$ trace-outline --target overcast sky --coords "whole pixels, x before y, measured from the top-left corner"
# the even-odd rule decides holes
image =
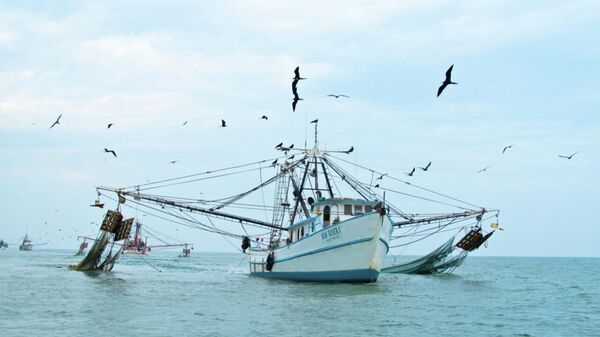
[[[306,120],[320,119],[321,141],[328,148],[357,149],[351,160],[399,176],[432,160],[430,172],[412,177],[414,183],[501,211],[500,223],[506,230],[493,237],[488,248],[476,252],[482,255],[599,256],[600,227],[596,222],[600,200],[600,43],[600,3],[592,1],[496,1],[474,2],[409,1],[305,1],[292,4],[280,1],[199,2],[105,1],[101,3],[61,1],[18,1],[0,4],[0,237],[14,244],[28,231],[36,243],[48,241],[51,248],[77,248],[76,234],[94,234],[104,211],[88,207],[96,197],[95,185],[124,186],[278,156],[272,147],[279,142],[303,144]],[[201,251],[234,251],[220,238],[186,228],[174,230],[169,225],[148,219],[148,225],[194,244]],[[308,79],[301,82],[301,101],[292,113],[290,82],[296,65]],[[447,68],[454,63],[453,85],[437,99],[435,94]],[[352,98],[335,100],[324,95],[343,92]],[[119,158],[103,153],[104,148],[116,149]],[[580,151],[571,161],[557,157]],[[229,128],[218,128],[221,117],[229,122]],[[60,113],[61,125],[48,129]],[[406,253],[425,253],[427,246]],[[503,147],[510,144],[516,145],[502,155]],[[485,174],[476,172],[490,165]],[[264,113],[270,120],[259,120]]]

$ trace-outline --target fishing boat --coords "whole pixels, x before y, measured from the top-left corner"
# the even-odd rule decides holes
[[[81,256],[85,254],[85,251],[88,246],[88,242],[86,238],[84,238],[84,240],[80,245],[78,250],[75,255],[76,256]]]
[[[19,250],[24,251],[32,251],[33,245],[33,244],[29,238],[27,233],[24,237],[22,242],[19,247]]]
[[[147,237],[143,238],[142,235],[142,224],[137,220],[135,224],[136,229],[133,238],[125,240],[123,247],[123,254],[132,254],[145,255],[151,251],[151,247],[148,247],[147,242]]]
[[[182,253],[178,256],[181,257],[190,257],[191,253],[191,248],[186,244],[182,250]]]
[[[497,218],[498,212],[451,197],[349,161],[338,156],[353,153],[354,147],[344,151],[319,148],[318,133],[318,121],[315,122],[313,147],[297,147],[280,144],[275,149],[283,154],[277,157],[205,172],[120,188],[108,187],[97,187],[97,194],[131,208],[176,224],[196,228],[228,238],[242,239],[241,252],[248,255],[250,275],[267,278],[304,281],[345,282],[376,282],[383,267],[384,258],[391,248],[408,246],[447,231],[458,231],[488,219],[489,213]],[[222,194],[230,186],[246,185],[253,179],[243,179],[235,183],[234,176],[259,173],[260,183],[242,192],[210,199],[176,196],[168,191],[160,195],[159,190],[197,183],[217,182],[212,191]],[[389,201],[389,193],[453,207],[456,211],[432,213],[405,212]],[[373,183],[376,175],[390,183],[396,183],[446,200],[446,202]],[[348,166],[366,171],[370,178],[369,182],[349,174]],[[263,200],[266,188],[275,196],[270,206]],[[263,180],[263,171],[275,169],[275,175]],[[223,176],[228,178],[227,185],[222,182]],[[235,224],[236,229],[231,229],[231,223]]]

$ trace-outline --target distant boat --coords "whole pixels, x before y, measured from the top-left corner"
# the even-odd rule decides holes
[[[0,250],[3,250],[8,248],[8,243],[6,242],[2,239],[0,239]]]
[[[84,237],[84,240],[80,245],[78,250],[75,255],[76,256],[81,256],[85,254],[85,250],[88,246],[88,243],[86,239]]]
[[[191,249],[187,246],[189,245],[185,245],[185,246],[182,251],[182,254],[179,255],[179,257],[189,257],[191,253]]]
[[[26,234],[20,246],[19,245],[19,250],[24,251],[32,251],[33,245],[31,241],[31,239],[30,241],[27,234]]]

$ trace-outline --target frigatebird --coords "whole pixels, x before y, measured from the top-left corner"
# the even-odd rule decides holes
[[[271,165],[271,166],[275,166],[277,163],[277,159],[273,161]]]
[[[487,169],[491,166],[488,166],[482,169],[477,172],[478,174],[483,172],[487,171]]]
[[[183,126],[187,125],[188,121],[187,120],[185,121],[184,122],[182,125]]]
[[[383,174],[382,174],[377,178],[375,179],[377,180],[382,180],[385,175],[386,177],[387,173]]]
[[[292,86],[292,91],[294,95],[292,106],[293,107],[293,111],[295,111],[296,105],[299,100],[304,100],[298,96],[296,84],[297,84],[298,80],[297,79],[293,81]]]
[[[107,129],[110,129],[112,127],[113,123],[109,123],[107,126]]]
[[[304,78],[300,77],[299,70],[299,66],[297,66],[294,71],[295,76],[294,77],[293,79],[297,82],[298,80],[302,80],[307,78]]]
[[[282,141],[281,143],[280,143],[277,145],[276,145],[275,149],[281,148],[283,145]]]
[[[511,148],[515,145],[510,144],[512,145],[505,146],[502,152],[502,154],[504,154],[506,150]]]
[[[337,99],[340,97],[350,98],[350,96],[342,94],[328,94],[330,95],[326,95],[326,97],[333,97]]]
[[[422,168],[424,167],[418,167],[423,171],[427,171],[432,163],[433,162],[429,162],[426,166],[427,167]]]
[[[452,84],[457,84],[456,82],[452,82],[451,79],[451,73],[453,68],[453,64],[447,71],[445,74],[445,79],[442,83],[438,90],[437,97],[441,96],[440,95],[446,87],[447,85]]]
[[[319,120],[317,119],[314,120],[309,123],[316,123],[314,124],[318,123]]]
[[[579,152],[578,151],[568,156],[562,155],[558,155],[558,157],[564,158],[569,160],[575,155]]]
[[[415,167],[413,167],[412,171],[410,173],[406,173],[407,176],[413,176],[413,175],[415,171]]]
[[[117,157],[116,152],[114,150],[110,150],[106,148],[104,148],[104,152],[108,153],[112,153],[115,158]]]
[[[261,118],[261,119],[268,120],[268,117],[266,115],[262,115]]]
[[[347,154],[349,154],[353,152],[354,151],[354,147],[352,145],[351,148],[348,150],[344,152]]]
[[[62,116],[62,114],[60,114],[58,118],[56,120],[50,127],[50,129],[54,127],[55,125],[59,125],[60,124],[60,120]]]

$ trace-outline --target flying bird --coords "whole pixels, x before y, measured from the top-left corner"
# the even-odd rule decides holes
[[[187,120],[185,121],[184,122],[182,125],[183,126],[187,125],[188,121]]]
[[[60,124],[60,120],[62,116],[62,114],[60,114],[58,118],[56,120],[50,127],[50,129],[54,127],[55,126]]]
[[[380,187],[379,184],[377,184],[373,187],[378,188]]]
[[[413,175],[415,171],[415,167],[413,167],[412,171],[410,173],[406,173],[407,176],[413,176]]]
[[[276,145],[275,149],[281,148],[283,145],[282,141],[281,143],[280,143],[277,145]]]
[[[316,123],[314,124],[318,123],[319,120],[317,119],[314,120],[309,123]]]
[[[432,163],[433,162],[429,162],[426,166],[427,167],[418,167],[423,171],[428,171],[429,168]]]
[[[382,180],[385,175],[386,177],[387,173],[383,174],[382,174],[377,178],[375,179],[377,180]]]
[[[301,98],[299,98],[297,94],[294,97],[292,105],[293,110],[295,113],[295,110],[297,103],[299,100],[304,100]]]
[[[287,158],[289,160],[293,160],[295,156],[295,154]]]
[[[115,158],[117,157],[116,152],[114,150],[110,150],[106,148],[104,148],[104,152],[108,153],[112,153]]]
[[[487,171],[487,169],[491,166],[488,166],[482,169],[477,172],[478,174],[483,172]]]
[[[562,155],[558,155],[558,157],[564,158],[569,160],[573,158],[572,157],[578,153],[578,151],[568,156]]]
[[[353,152],[354,151],[354,147],[352,145],[351,148],[348,150],[344,152],[347,154],[349,154]]]
[[[504,154],[506,150],[507,150],[513,147],[515,145],[510,144],[512,145],[505,146],[503,149],[502,154]]]
[[[295,144],[291,144],[288,148],[289,149],[293,149],[294,145]]]
[[[292,91],[294,95],[292,106],[293,107],[293,111],[295,111],[296,105],[299,100],[303,100],[304,99],[300,98],[298,94],[296,85],[298,81],[299,80],[295,79],[292,84]]]
[[[299,70],[299,66],[297,66],[294,71],[295,76],[294,77],[293,79],[297,82],[299,80],[303,80],[307,78],[304,78],[300,77]]]
[[[350,98],[350,96],[342,94],[328,94],[330,95],[326,95],[326,97],[333,97],[337,99],[340,97]]]
[[[226,121],[222,119],[221,120],[221,127],[226,127],[227,125],[226,126]]]
[[[261,119],[268,120],[268,117],[266,115],[262,115]]]
[[[277,163],[277,159],[273,161],[271,165],[271,166],[275,166]]]
[[[175,161],[170,161],[171,164],[174,164],[178,162],[178,160],[173,160]]]
[[[441,96],[440,95],[446,87],[447,85],[452,84],[457,84],[456,82],[452,82],[451,79],[451,73],[453,68],[453,64],[447,71],[445,74],[445,79],[442,83],[438,90],[437,97]]]
[[[112,127],[113,123],[109,123],[107,126],[107,129],[110,129]]]

